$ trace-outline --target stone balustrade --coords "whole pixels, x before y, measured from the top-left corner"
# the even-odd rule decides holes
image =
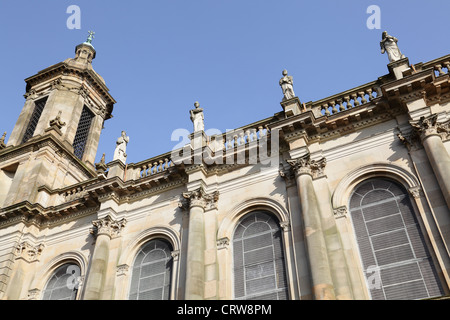
[[[233,149],[250,144],[250,143],[259,141],[262,137],[267,136],[271,133],[266,123],[263,123],[258,125],[251,125],[233,130],[220,135],[215,135],[210,137],[210,143],[209,141],[210,148],[214,151],[218,151],[221,149],[225,151],[228,150]]]
[[[364,105],[371,102],[382,95],[380,87],[375,81],[362,86],[337,94],[327,98],[314,102],[306,108],[311,108],[311,109],[316,117],[333,115],[340,112]]]
[[[440,76],[449,74],[450,68],[450,55],[445,56],[425,63],[421,65],[421,69],[423,70],[431,68],[433,68],[434,71],[436,76],[438,77]]]
[[[136,164],[130,165],[127,170],[135,173],[134,177],[135,179],[142,178],[155,175],[159,173],[163,172],[167,170],[171,167],[175,166],[170,157],[170,152],[162,155],[146,160]],[[134,178],[131,175],[130,178]]]

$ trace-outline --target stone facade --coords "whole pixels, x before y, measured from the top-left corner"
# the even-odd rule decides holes
[[[62,279],[74,294],[71,298],[91,300],[120,300],[144,294],[135,287],[138,259],[142,254],[150,265],[157,264],[143,248],[153,240],[160,253],[165,252],[166,278],[160,286],[164,298],[210,300],[235,299],[240,286],[237,268],[237,227],[251,212],[262,212],[268,216],[277,224],[272,235],[281,247],[283,267],[272,274],[265,269],[269,264],[257,264],[259,271],[245,264],[245,297],[258,296],[264,289],[279,295],[285,291],[287,299],[374,299],[367,267],[362,262],[363,252],[355,224],[356,214],[350,202],[361,183],[378,179],[394,183],[407,193],[400,198],[409,203],[434,272],[434,282],[440,289],[421,299],[449,295],[450,263],[448,248],[450,244],[450,55],[412,67],[406,57],[387,65],[389,73],[372,82],[314,102],[302,103],[298,97],[283,97],[280,108],[273,116],[223,135],[208,136],[201,130],[194,130],[191,144],[181,149],[136,163],[124,164],[126,156],[108,163],[94,163],[103,122],[111,117],[114,102],[104,81],[91,67],[96,51],[89,42],[76,47],[76,56],[46,69],[27,79],[26,102],[7,144],[4,135],[0,145],[0,299],[48,299],[54,279]],[[252,287],[250,276],[267,284],[262,275],[276,279],[275,287]],[[390,297],[385,266],[378,262],[385,299]],[[246,259],[261,249],[241,249]],[[36,119],[38,102],[44,98],[45,106]],[[419,265],[423,259],[416,254],[412,260]],[[57,269],[68,264],[59,278]],[[374,249],[376,257],[381,257],[383,251]],[[81,123],[89,125],[83,135]],[[31,132],[31,137],[24,140],[25,132]],[[74,151],[81,145],[81,154]]]

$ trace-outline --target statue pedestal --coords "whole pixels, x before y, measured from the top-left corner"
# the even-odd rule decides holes
[[[198,131],[191,134],[189,137],[191,141],[191,145],[193,150],[197,150],[200,149],[200,150],[205,146],[206,146],[208,139],[208,137],[204,131],[202,130],[203,131]]]
[[[397,61],[392,62],[388,64],[388,69],[391,75],[392,74],[393,74],[397,80],[403,78],[403,72],[409,69],[410,69],[409,60],[408,58],[404,58]]]
[[[280,103],[285,113],[286,117],[294,116],[300,114],[301,112],[301,105],[300,101],[298,97],[295,97],[288,100],[285,100]]]
[[[126,167],[125,163],[120,160],[115,160],[107,164],[109,169],[108,174],[108,178],[111,178],[116,176],[124,180],[125,167]]]

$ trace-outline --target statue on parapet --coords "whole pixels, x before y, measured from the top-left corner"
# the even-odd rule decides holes
[[[121,135],[118,139],[116,143],[116,147],[113,160],[121,160],[124,164],[126,161],[127,156],[126,152],[126,148],[129,141],[129,137],[127,136],[125,131],[122,131]]]
[[[283,78],[280,79],[279,83],[282,89],[282,90],[284,97],[283,96],[283,101],[288,100],[295,97],[295,94],[293,88],[293,78],[292,76],[288,76],[288,74],[287,70],[283,70],[282,75],[283,73]]]
[[[386,52],[388,56],[390,62],[394,62],[402,59],[406,57],[401,53],[401,52],[397,45],[398,39],[395,37],[391,36],[386,32],[388,31],[384,31],[382,34],[382,41],[380,42],[381,52],[383,54]]]
[[[7,132],[4,132],[2,136],[0,138],[0,150],[4,149],[5,148],[6,148],[5,140],[6,138]]]
[[[195,109],[191,110],[190,111],[190,118],[193,123],[194,127],[194,132],[203,131],[204,131],[204,117],[203,110],[198,102],[195,102],[194,107],[195,105]]]

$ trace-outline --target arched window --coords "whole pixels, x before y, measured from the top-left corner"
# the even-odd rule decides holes
[[[379,300],[421,299],[443,295],[443,291],[421,231],[406,190],[395,182],[385,179],[372,179],[364,182],[357,186],[351,198],[349,207],[367,283],[372,299]]]
[[[172,267],[172,259],[171,254],[172,248],[167,241],[155,239],[150,241],[139,250],[133,265],[130,291],[129,296],[129,300],[168,300],[170,296],[170,286]]]
[[[270,214],[260,211],[250,213],[244,217],[235,230],[233,240],[234,274],[234,295],[235,299],[241,299],[250,300],[254,299],[261,300],[284,300],[288,298],[287,281],[280,227],[275,219],[274,220]]]
[[[80,268],[77,264],[71,263],[67,263],[57,268],[48,282],[45,288],[43,295],[43,300],[76,300],[78,291],[79,283],[79,278],[81,274]]]

